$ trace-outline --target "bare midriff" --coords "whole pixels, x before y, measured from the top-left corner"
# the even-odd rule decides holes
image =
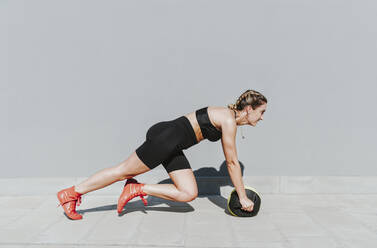
[[[184,116],[188,118],[195,133],[198,143],[204,139],[201,129],[196,117],[196,113],[194,112],[192,112],[185,115]],[[218,110],[221,110],[221,106],[220,108],[212,107],[208,107],[209,120],[214,127],[218,130],[220,131],[221,130],[217,127],[218,125],[214,123],[214,121],[210,119],[215,118],[220,119],[221,116],[220,115],[222,112]],[[217,114],[217,118],[216,116]]]
[[[202,139],[203,141],[203,136],[198,122],[196,117],[195,112],[191,112],[191,113],[185,115],[185,117],[187,117],[191,124],[195,133],[198,144]]]

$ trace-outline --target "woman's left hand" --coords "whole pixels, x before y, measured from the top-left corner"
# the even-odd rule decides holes
[[[253,209],[254,204],[250,199],[246,197],[247,198],[242,198],[241,197],[240,202],[242,206],[242,208],[240,209],[251,212]]]

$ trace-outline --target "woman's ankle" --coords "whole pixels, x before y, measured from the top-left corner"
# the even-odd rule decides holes
[[[85,190],[83,190],[79,185],[75,186],[77,185],[74,186],[74,191],[82,195],[86,193]]]

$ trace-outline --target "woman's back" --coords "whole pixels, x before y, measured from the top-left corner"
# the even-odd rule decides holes
[[[209,106],[206,110],[208,117],[209,124],[213,125],[212,136],[210,133],[209,135],[214,137],[213,141],[216,141],[218,139],[217,135],[221,135],[221,124],[225,118],[227,118],[230,110],[228,108],[224,107],[213,106]],[[202,108],[190,113],[183,115],[188,118],[195,132],[197,139],[198,143],[199,142],[206,138],[205,137],[202,132],[201,127],[202,122],[205,122],[205,108]],[[201,110],[199,116],[200,119],[198,120],[198,116],[196,112],[199,110]],[[217,130],[218,134],[215,134]]]

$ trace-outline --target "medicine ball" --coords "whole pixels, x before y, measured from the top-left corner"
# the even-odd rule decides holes
[[[259,195],[256,191],[256,190],[250,187],[245,186],[246,195],[254,204],[253,210],[251,212],[247,211],[241,209],[242,207],[241,203],[240,203],[238,195],[236,191],[236,189],[233,189],[228,199],[227,205],[230,213],[235,216],[242,217],[252,217],[257,215],[259,211],[261,203],[261,199]]]

